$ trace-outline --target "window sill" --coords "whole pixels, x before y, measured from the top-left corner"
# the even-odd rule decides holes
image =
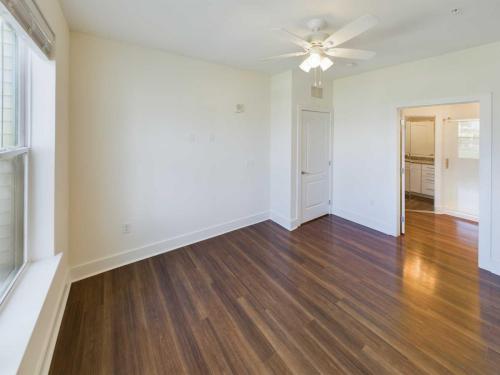
[[[62,254],[57,255],[46,259],[28,263],[16,283],[16,284],[0,307],[0,349],[0,369],[2,374],[16,374],[20,366],[46,299],[57,271],[61,263]]]

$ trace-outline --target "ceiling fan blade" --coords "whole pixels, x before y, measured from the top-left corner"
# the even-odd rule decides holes
[[[359,35],[373,27],[378,23],[378,19],[371,15],[365,15],[348,24],[328,37],[322,44],[328,47],[338,46]]]
[[[376,54],[375,52],[363,50],[343,48],[333,48],[325,51],[326,54],[333,57],[342,58],[362,60],[367,60],[373,58]]]
[[[311,48],[312,46],[310,43],[299,36],[285,29],[280,28],[276,29],[273,29],[278,32],[291,42],[307,50]]]
[[[270,57],[268,57],[260,60],[265,61],[279,59],[289,58],[292,57],[303,56],[307,54],[309,52],[305,52],[297,52],[284,54]]]

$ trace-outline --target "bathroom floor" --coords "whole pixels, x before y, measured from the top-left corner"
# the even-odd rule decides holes
[[[406,201],[405,205],[407,210],[426,211],[434,212],[434,200],[430,198],[423,197],[417,196],[412,195],[411,197],[407,196],[406,197]]]

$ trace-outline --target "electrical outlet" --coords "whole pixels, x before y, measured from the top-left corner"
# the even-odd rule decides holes
[[[122,225],[122,233],[125,234],[129,234],[131,231],[131,225],[127,223],[126,223]]]

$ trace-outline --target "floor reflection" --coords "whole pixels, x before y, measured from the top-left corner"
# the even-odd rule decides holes
[[[407,255],[404,260],[403,275],[403,280],[405,285],[409,283],[412,288],[414,287],[420,290],[423,290],[428,293],[432,293],[435,289],[437,280],[437,268],[435,264],[424,260],[418,255]]]

